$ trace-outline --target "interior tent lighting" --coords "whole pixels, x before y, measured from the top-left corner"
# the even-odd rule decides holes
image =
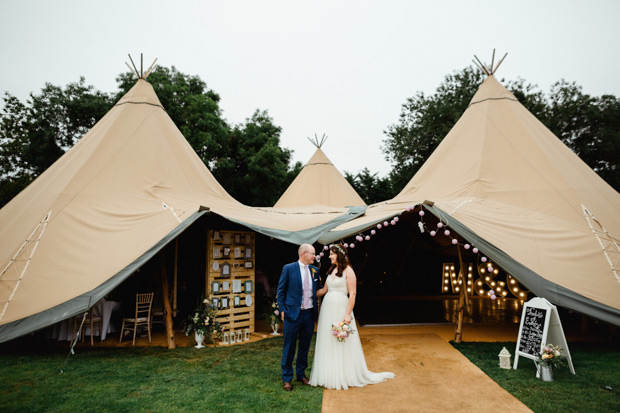
[[[523,289],[515,278],[508,274],[506,279],[508,286],[507,291],[515,297],[519,299],[523,300],[527,299],[527,295],[528,291],[525,289]]]

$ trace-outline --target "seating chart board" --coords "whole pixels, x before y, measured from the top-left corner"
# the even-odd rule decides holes
[[[255,331],[254,283],[255,279],[255,233],[246,231],[209,230],[207,233],[206,296],[210,296],[219,307],[217,319],[227,332],[232,331],[239,331],[247,329],[251,332]]]

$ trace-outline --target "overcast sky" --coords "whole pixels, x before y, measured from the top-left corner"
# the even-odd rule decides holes
[[[585,92],[594,95],[610,93],[620,97],[620,0],[413,1],[304,1],[138,1],[1,0],[0,11],[0,92],[7,91],[25,100],[30,92],[39,92],[46,82],[63,86],[84,76],[87,83],[105,92],[117,91],[115,76],[127,70],[128,52],[138,61],[142,52],[146,67],[157,57],[158,63],[201,78],[220,96],[224,117],[231,123],[241,123],[258,108],[268,110],[277,125],[283,128],[282,145],[294,151],[294,160],[305,163],[315,150],[305,137],[329,135],[322,149],[340,171],[357,172],[366,167],[383,177],[391,169],[381,150],[387,127],[397,122],[402,104],[417,92],[433,93],[446,75],[470,65],[474,54],[489,64],[494,47],[497,57],[509,53],[495,77],[513,80],[520,77],[548,92],[550,85],[563,78],[583,86]]]

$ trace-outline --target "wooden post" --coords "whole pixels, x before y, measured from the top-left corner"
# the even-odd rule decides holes
[[[179,241],[178,236],[175,241],[175,258],[174,263],[173,286],[173,316],[176,317],[177,315],[177,291],[178,269],[178,247]]]
[[[160,261],[162,284],[164,306],[164,310],[166,325],[166,332],[168,348],[171,349],[175,349],[176,347],[174,339],[174,333],[172,319],[172,314],[169,296],[169,289],[167,273],[165,261],[162,253],[160,256]]]
[[[471,306],[468,295],[467,290],[467,279],[464,270],[464,266],[461,255],[460,246],[457,245],[457,249],[459,261],[460,268],[459,272],[459,276],[463,281],[460,291],[459,302],[457,308],[457,321],[455,335],[455,343],[462,343],[462,331],[465,308],[471,313]]]

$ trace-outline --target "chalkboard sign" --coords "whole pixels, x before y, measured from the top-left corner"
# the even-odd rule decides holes
[[[574,368],[557,309],[556,307],[544,298],[536,297],[524,304],[520,325],[518,338],[515,353],[515,358],[513,368],[517,369],[519,357],[520,356],[536,361],[540,355],[543,344],[551,344],[560,345],[562,349],[562,353],[567,359],[571,372],[575,374]]]
[[[546,318],[547,316],[547,310],[545,309],[533,307],[525,307],[523,324],[520,333],[518,351],[536,357],[540,354],[541,346],[543,342],[543,336]]]

